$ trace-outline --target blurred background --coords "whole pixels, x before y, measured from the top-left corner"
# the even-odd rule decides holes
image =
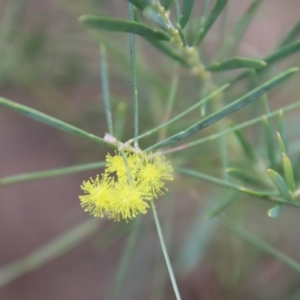
[[[101,91],[99,42],[107,47],[112,105],[116,119],[124,120],[124,124],[116,124],[123,142],[133,136],[132,97],[129,60],[128,34],[90,31],[76,20],[82,15],[89,14],[127,18],[127,2],[118,0],[58,0],[1,0],[0,8],[0,96],[29,106],[102,137],[107,130]],[[0,300],[65,299],[107,299],[114,288],[119,266],[133,223],[114,223],[110,221],[94,219],[81,209],[78,198],[82,181],[101,172],[101,169],[0,187],[0,281],[3,286],[0,292]],[[300,299],[300,275],[234,235],[215,220],[203,221],[203,212],[212,202],[220,199],[220,189],[210,184],[176,175],[176,182],[169,184],[170,192],[156,202],[183,299]],[[105,147],[59,131],[0,107],[0,178],[13,175],[102,161],[109,150]],[[151,212],[144,217],[129,264],[125,282],[117,299],[174,299],[152,217]],[[141,133],[161,121],[175,64],[137,36],[137,63]],[[237,53],[243,56],[259,58],[271,53],[298,20],[300,9],[299,1],[264,0],[242,40]],[[247,227],[299,262],[299,216],[297,211],[287,208],[278,220],[267,219],[266,212],[270,205],[254,200],[244,205],[238,204],[230,211],[231,215],[238,216]],[[229,0],[228,7],[203,42],[203,57],[208,62],[214,57],[224,35],[230,31],[252,2],[247,0]],[[195,164],[204,172],[219,174],[216,145],[205,145],[169,156],[175,166],[187,162],[187,156],[199,158]],[[196,101],[198,93],[196,80],[182,68],[177,99],[175,111],[181,111]],[[299,94],[298,76],[272,95],[275,108],[298,100]],[[62,250],[55,256],[39,263],[39,253],[33,252],[64,233],[57,247]],[[287,116],[291,139],[299,139],[298,115],[295,111]],[[168,130],[167,135],[175,133],[191,124],[190,116]],[[281,69],[299,65],[299,53],[279,65]],[[141,140],[141,148],[149,147],[158,137]],[[200,15],[202,3],[198,0],[192,18]]]

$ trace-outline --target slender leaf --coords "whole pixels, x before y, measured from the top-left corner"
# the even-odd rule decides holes
[[[293,168],[290,160],[288,156],[284,153],[282,153],[283,167],[284,169],[285,181],[288,186],[289,190],[293,193],[295,192],[296,188],[293,171]]]
[[[285,117],[283,112],[281,109],[279,116],[279,132],[286,149],[285,151],[281,151],[287,154],[289,154],[288,144],[288,140],[287,127]]]
[[[300,273],[300,264],[296,261],[289,257],[285,254],[281,252],[276,249],[271,245],[262,239],[247,231],[240,226],[241,225],[236,224],[228,219],[222,218],[221,220],[224,225],[243,239],[268,254],[274,257],[274,258],[298,273]]]
[[[229,59],[222,62],[216,62],[209,65],[205,68],[206,70],[215,72],[229,70],[240,68],[247,68],[256,69],[265,67],[267,64],[262,60],[257,59],[253,59],[238,57],[234,57]]]
[[[138,22],[122,20],[104,17],[90,15],[86,15],[79,18],[80,22],[89,26],[110,31],[123,32],[127,32],[143,36],[143,37],[166,41],[170,40],[170,36],[165,33],[151,28]]]
[[[127,103],[125,102],[121,102],[119,103],[118,103],[115,114],[115,126],[114,124],[115,132],[115,136],[118,140],[122,140],[124,128],[125,121],[125,117],[127,110]]]
[[[268,65],[283,59],[297,52],[298,51],[300,51],[300,40],[297,40],[297,41],[286,45],[280,48],[273,53],[269,55],[263,59]]]
[[[108,130],[109,134],[113,135],[113,124],[111,108],[110,96],[109,81],[109,77],[107,67],[107,60],[106,49],[102,44],[100,47],[101,58],[100,67],[101,78],[102,92],[105,111]]]
[[[238,140],[245,154],[249,159],[253,161],[255,158],[255,152],[252,146],[245,135],[241,129],[236,129],[238,130],[234,130],[233,132]],[[236,127],[236,123],[231,120],[230,120],[229,124],[230,128],[234,128]]]
[[[4,98],[0,97],[0,106],[2,106],[33,119],[46,124],[50,126],[58,129],[78,136],[94,142],[106,145],[111,147],[116,148],[116,145],[111,144],[107,142],[103,139],[99,137],[89,133],[83,130],[50,116],[21,104],[8,100]]]
[[[278,190],[282,195],[285,199],[291,201],[292,199],[292,198],[287,185],[286,183],[280,174],[275,171],[271,169],[268,169],[267,172],[270,178],[277,188]]]
[[[156,25],[157,25],[162,29],[166,31],[168,31],[170,27],[166,23],[162,17],[158,14],[157,13],[151,6],[149,6],[145,8],[143,13],[145,17],[155,24]]]
[[[283,41],[282,40],[281,47],[286,45],[287,44],[288,44],[294,40],[300,33],[300,20],[299,20],[292,29]]]
[[[200,172],[195,171],[188,169],[175,167],[175,171],[179,173],[184,174],[210,182],[226,188],[232,189],[238,191],[264,198],[275,195],[273,191],[254,191],[250,189],[242,187],[224,180],[210,176],[211,175],[204,174]]]
[[[184,130],[146,149],[146,151],[153,151],[160,148],[165,147],[186,138],[195,133],[207,127],[238,110],[242,108],[253,101],[260,98],[264,94],[291,76],[298,71],[298,68],[292,68],[279,74],[260,86],[246,94],[232,103],[227,105],[222,109],[204,118],[199,122]]]
[[[198,45],[200,43],[207,33],[218,17],[219,15],[222,11],[227,3],[227,0],[217,0],[216,4],[215,5],[210,14],[203,25],[198,32],[195,40],[194,45]]]
[[[277,137],[277,138],[281,152],[286,153],[286,147],[284,142],[282,138],[280,133],[278,132],[276,133]]]
[[[169,256],[166,245],[159,219],[157,213],[156,207],[154,201],[150,201],[154,219],[159,239],[162,250],[165,260],[169,274],[169,275],[172,285],[175,295],[176,300],[181,300],[181,298],[180,294],[176,280],[171,262]]]
[[[264,125],[265,137],[265,139],[267,150],[269,162],[271,167],[275,169],[276,168],[276,164],[275,151],[276,150],[273,135],[273,131],[270,124],[269,120],[265,117],[263,121]]]
[[[276,110],[269,113],[265,116],[260,116],[250,120],[237,125],[233,127],[208,136],[179,146],[174,148],[163,150],[162,149],[161,153],[170,153],[186,149],[192,147],[211,141],[213,141],[221,137],[231,133],[237,130],[240,130],[263,121],[264,117],[271,118],[272,118],[276,116],[280,113],[280,110]],[[285,112],[290,111],[296,108],[300,108],[300,102],[296,102],[281,109]],[[300,155],[299,158],[297,166],[297,170],[299,169],[300,172]]]
[[[295,53],[300,50],[300,40],[297,41],[289,44],[281,48],[280,48],[271,54],[262,59],[262,60],[266,62],[268,66],[266,68],[258,69],[257,68],[257,72],[260,72],[265,70],[272,64],[289,56]],[[247,70],[233,79],[230,83],[234,83],[249,76],[251,73]]]
[[[0,187],[6,185],[8,185],[27,181],[38,180],[51,177],[61,176],[94,169],[99,169],[105,166],[106,162],[95,162],[97,163],[92,163],[79,165],[68,167],[49,170],[37,172],[25,173],[7,177],[0,179]]]
[[[278,194],[277,190],[274,194],[274,191],[254,190],[247,188],[241,187],[237,185],[221,179],[213,177],[209,175],[189,169],[176,167],[175,170],[178,173],[188,175],[192,177],[201,179],[205,181],[210,182],[217,185],[247,194],[254,197],[259,199],[262,200],[274,203],[286,205],[294,207],[300,208],[300,204],[296,203],[295,201],[291,202],[281,198],[277,198],[276,195]]]
[[[179,23],[182,29],[184,29],[184,28],[188,22],[193,8],[194,2],[194,0],[183,0],[182,8],[182,12],[181,16],[179,20]]]

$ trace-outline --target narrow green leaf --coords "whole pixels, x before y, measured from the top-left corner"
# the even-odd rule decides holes
[[[288,144],[288,140],[287,127],[285,117],[283,111],[282,109],[279,114],[279,132],[286,149],[285,151],[281,151],[287,154],[289,154]]]
[[[300,264],[285,254],[281,252],[276,249],[271,245],[264,240],[247,231],[243,228],[240,225],[236,224],[228,219],[222,218],[221,220],[223,224],[242,238],[259,249],[272,256],[277,260],[281,262],[293,270],[298,273],[300,273]]]
[[[252,146],[245,135],[241,129],[236,129],[238,130],[234,130],[233,132],[238,140],[245,154],[249,159],[253,161],[255,158],[255,152]],[[236,127],[236,123],[231,120],[230,119],[229,124],[230,128],[234,128]]]
[[[261,198],[265,198],[267,199],[272,193],[273,192],[268,192],[256,190],[248,188],[241,187],[239,190],[244,193],[249,195]]]
[[[263,125],[264,123],[265,140],[268,156],[269,162],[271,167],[275,169],[276,168],[276,164],[275,149],[276,151],[273,135],[273,131],[270,124],[269,120],[265,117],[264,116]]]
[[[300,33],[300,20],[299,20],[292,29],[283,41],[282,40],[281,47],[286,45],[287,44],[288,44],[294,40]]]
[[[169,255],[167,249],[164,237],[160,223],[157,213],[156,207],[154,201],[150,201],[154,219],[159,239],[162,250],[165,260],[169,274],[169,275],[172,285],[175,295],[176,300],[181,300],[181,298],[180,294],[176,280],[171,262],[170,261]]]
[[[282,138],[280,133],[278,132],[276,133],[277,137],[277,138],[281,152],[286,153],[286,147],[284,142]]]
[[[141,10],[144,10],[145,7],[149,5],[149,1],[147,0],[127,0],[130,2],[135,6]]]
[[[272,64],[289,56],[300,50],[300,40],[297,41],[289,44],[281,48],[280,48],[273,53],[269,55],[262,59],[264,61],[268,64],[266,68],[258,69],[257,70],[258,73],[265,70]],[[235,83],[244,78],[248,77],[251,73],[247,70],[233,79],[230,83]]]
[[[0,96],[0,105],[18,113],[19,113],[35,120],[46,124],[50,126],[58,129],[78,136],[94,142],[106,145],[111,147],[116,148],[116,146],[107,142],[101,138],[64,122],[55,118],[21,104],[5,99]]]
[[[153,23],[158,26],[162,29],[166,31],[168,31],[170,27],[166,23],[158,13],[150,6],[149,6],[145,8],[143,13],[145,17]]]
[[[186,138],[195,133],[209,126],[223,118],[242,108],[253,101],[260,98],[264,94],[291,76],[298,71],[298,68],[292,68],[282,73],[281,73],[255,89],[244,95],[240,98],[224,107],[224,108],[204,118],[199,122],[184,130],[146,149],[146,151],[153,151],[160,148],[165,147]]]
[[[138,148],[138,142],[136,138],[137,138],[139,130],[139,106],[138,95],[137,80],[136,63],[135,34],[131,33],[130,33],[129,37],[130,51],[130,56],[131,78],[132,85],[133,101],[133,108],[134,130],[134,147]],[[129,21],[132,22],[134,19],[134,12],[132,4],[129,3],[128,8],[129,17]],[[136,23],[139,24],[141,23]]]
[[[94,169],[100,169],[105,166],[106,162],[95,162],[97,163],[92,163],[79,165],[68,167],[49,170],[36,172],[26,173],[7,177],[0,179],[0,187],[6,185],[8,185],[27,181],[38,180],[51,177],[61,176]]]
[[[235,168],[229,168],[228,170],[227,168],[227,173],[231,176],[240,180],[244,181],[245,183],[249,183],[254,185],[258,185],[262,186],[263,184],[255,175],[243,169]]]
[[[105,111],[107,124],[108,132],[109,134],[113,135],[113,124],[111,108],[110,96],[109,81],[109,77],[107,67],[107,59],[106,50],[105,46],[101,45],[100,46],[100,52],[101,56],[100,67],[101,79],[102,93]]]
[[[277,188],[278,190],[281,194],[286,200],[291,201],[292,199],[292,198],[287,185],[285,181],[280,174],[275,171],[271,169],[268,169],[267,171],[268,175]]]
[[[179,20],[179,23],[182,29],[184,29],[184,28],[188,22],[193,8],[194,2],[194,0],[183,0],[182,8],[182,12],[181,16]]]
[[[262,60],[257,59],[253,59],[238,57],[234,57],[229,59],[222,62],[216,62],[211,64],[204,68],[206,69],[206,70],[215,72],[229,70],[240,68],[247,68],[256,69],[265,67],[267,64]]]
[[[217,0],[216,4],[215,5],[207,19],[206,18],[205,22],[198,32],[195,40],[194,45],[198,45],[202,40],[205,36],[220,14],[224,8],[227,3],[227,0]]]
[[[176,167],[175,171],[179,173],[184,174],[207,181],[220,186],[238,191],[246,193],[252,195],[264,198],[266,198],[274,195],[273,191],[254,191],[250,189],[242,187],[232,183],[228,182],[228,181],[213,177],[209,175],[199,172],[184,168],[180,168]]]
[[[270,218],[277,218],[280,214],[282,210],[282,205],[276,205],[276,206],[268,210],[268,213],[267,213]]]
[[[160,153],[169,153],[174,152],[193,147],[198,146],[207,142],[210,142],[228,134],[230,134],[234,131],[246,128],[255,124],[262,122],[265,117],[270,118],[272,118],[279,115],[280,110],[276,110],[269,113],[264,116],[260,116],[250,120],[237,125],[232,128],[227,129],[214,134],[209,135],[203,138],[198,139],[194,141],[187,143],[178,147],[173,148],[160,151],[162,152]],[[281,109],[285,112],[293,110],[300,107],[300,102],[296,102]],[[296,173],[296,169],[300,171],[300,155],[298,161],[297,165],[298,167],[294,169]],[[299,177],[298,174],[296,178],[300,178],[300,173]]]
[[[115,132],[115,136],[118,140],[122,140],[124,128],[125,121],[125,117],[127,110],[127,103],[125,102],[121,102],[119,103],[118,103],[115,114],[115,126],[114,124]]]
[[[269,55],[263,59],[268,65],[283,59],[291,55],[300,50],[300,40],[299,40],[295,42],[294,42],[280,48],[273,53]]]
[[[254,190],[247,188],[241,187],[237,185],[221,179],[217,178],[192,170],[189,169],[176,167],[175,170],[178,173],[188,175],[192,177],[201,179],[208,182],[227,188],[231,189],[253,196],[262,200],[274,203],[286,205],[299,208],[300,210],[300,204],[296,203],[295,201],[291,202],[281,198],[277,198],[276,195],[279,195],[277,191],[264,191]]]
[[[285,181],[289,189],[292,193],[294,193],[296,189],[296,186],[294,178],[293,169],[291,162],[288,156],[284,153],[282,153],[283,164],[285,179]]]
[[[123,32],[127,32],[143,36],[143,37],[156,39],[160,40],[169,41],[170,37],[165,33],[151,28],[138,22],[122,20],[98,16],[86,15],[80,17],[79,20],[82,23],[92,27],[106,30],[110,31]]]

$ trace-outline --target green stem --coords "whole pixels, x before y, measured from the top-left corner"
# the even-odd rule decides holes
[[[101,59],[101,63],[100,67],[101,73],[101,78],[102,90],[104,105],[107,122],[108,129],[109,135],[110,133],[113,137],[113,125],[111,107],[110,99],[109,84],[109,80],[107,66],[106,48],[105,47],[101,45],[100,47]]]
[[[166,263],[170,278],[173,288],[176,298],[176,300],[181,300],[181,299],[178,288],[173,270],[169,257],[164,239],[157,213],[154,201],[151,201],[151,205],[155,222],[159,238],[163,253]]]

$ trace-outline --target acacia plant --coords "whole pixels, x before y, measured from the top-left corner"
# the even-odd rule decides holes
[[[83,178],[83,194],[79,196],[81,206],[94,217],[107,218],[120,222],[132,222],[130,237],[110,299],[121,299],[119,293],[127,271],[129,258],[141,221],[151,207],[172,286],[177,299],[181,299],[180,293],[157,212],[163,197],[169,192],[174,197],[177,185],[199,182],[198,197],[202,198],[201,189],[208,181],[210,189],[219,191],[213,203],[201,215],[202,224],[216,220],[235,234],[273,257],[298,273],[300,272],[300,264],[255,235],[249,232],[237,221],[232,213],[246,199],[256,199],[269,205],[264,218],[273,218],[275,223],[285,208],[300,208],[299,197],[300,161],[295,152],[297,140],[290,141],[284,114],[300,106],[299,102],[288,104],[281,100],[281,107],[272,110],[270,103],[276,95],[270,91],[277,90],[299,70],[294,66],[284,69],[276,64],[300,50],[299,32],[300,26],[296,24],[272,53],[264,57],[252,58],[236,56],[238,46],[262,1],[255,0],[230,33],[225,35],[214,55],[208,55],[205,41],[216,21],[226,14],[227,0],[217,0],[211,5],[204,0],[200,13],[195,7],[199,4],[192,0],[128,0],[128,20],[94,15],[83,15],[78,21],[92,30],[91,37],[100,45],[102,90],[107,126],[102,136],[98,136],[26,106],[0,97],[1,106],[68,133],[76,135],[109,150],[105,161],[36,173],[18,175],[1,179],[0,186],[36,179],[95,169],[100,169],[96,178]],[[102,34],[108,30],[112,41],[116,32],[129,34],[129,47],[117,51],[129,52],[132,95],[132,103],[129,103],[133,117],[124,137],[121,133],[124,126],[123,104],[111,103],[112,93],[109,85],[108,56],[112,55],[107,49],[111,47],[111,40]],[[140,37],[137,43],[143,43],[144,50],[152,46],[168,64],[168,82],[163,75],[144,71],[136,54],[136,37]],[[154,113],[152,128],[146,123],[145,100]],[[167,97],[148,96],[153,89],[167,90]],[[184,98],[181,89],[190,82],[196,86]],[[185,245],[192,245],[196,253],[197,244],[192,244],[198,234],[192,235]],[[5,280],[2,285],[22,274],[22,270]],[[140,92],[139,80],[148,82]],[[188,250],[183,247],[182,258]],[[194,230],[201,230],[198,222]],[[202,149],[209,149],[204,155]],[[204,148],[208,143],[211,148]]]

